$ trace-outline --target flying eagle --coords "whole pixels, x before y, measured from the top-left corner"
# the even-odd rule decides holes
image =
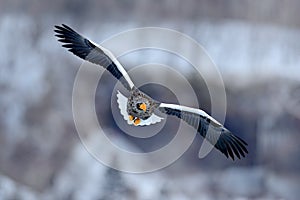
[[[119,80],[122,84],[130,93],[129,97],[126,97],[118,91],[117,97],[117,101],[119,105],[120,111],[124,119],[130,124],[137,126],[151,125],[164,119],[153,112],[157,110],[165,114],[177,117],[196,129],[198,133],[202,136],[227,157],[229,156],[234,160],[235,157],[239,158],[244,157],[248,152],[246,147],[247,143],[239,137],[233,134],[220,123],[205,112],[203,110],[174,104],[169,104],[156,101],[146,94],[141,91],[136,87],[123,67],[110,51],[86,38],[81,35],[68,26],[63,24],[60,26],[55,26],[56,37],[58,37],[58,41],[62,43],[64,47],[77,56],[85,60],[103,67],[110,72],[113,76]]]

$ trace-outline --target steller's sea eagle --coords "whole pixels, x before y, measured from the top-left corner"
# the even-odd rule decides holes
[[[233,134],[220,123],[202,110],[197,108],[193,108],[185,106],[173,104],[169,104],[156,101],[141,91],[136,87],[123,67],[110,51],[86,38],[79,34],[67,25],[62,24],[61,26],[55,26],[56,37],[59,37],[58,41],[62,43],[64,47],[77,56],[85,60],[103,67],[122,83],[125,88],[130,91],[130,95],[126,97],[118,91],[117,97],[117,101],[119,105],[120,111],[124,119],[130,124],[137,126],[149,125],[160,122],[163,118],[158,116],[153,112],[157,110],[168,115],[177,117],[196,129],[198,133],[213,145],[228,158],[229,156],[234,160],[235,157],[239,158],[244,157],[248,152],[246,147],[247,143],[239,137]]]

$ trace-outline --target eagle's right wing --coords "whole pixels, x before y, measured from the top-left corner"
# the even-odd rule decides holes
[[[100,65],[106,69],[115,77],[129,90],[130,90],[135,86],[127,73],[123,67],[110,51],[85,38],[72,29],[66,25],[62,24],[61,26],[55,26],[56,29],[54,31],[58,34],[54,35],[60,39],[57,40],[63,43],[62,46],[66,48],[71,52],[77,56],[92,63]],[[124,77],[124,79],[120,78]]]

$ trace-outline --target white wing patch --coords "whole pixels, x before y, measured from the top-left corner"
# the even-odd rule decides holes
[[[120,91],[118,91],[117,96],[117,101],[120,111],[120,112],[124,119],[129,125],[133,125],[134,124],[133,121],[130,121],[129,118],[127,111],[127,106],[128,98],[123,95]],[[153,114],[146,120],[142,120],[141,118],[141,122],[137,125],[140,126],[144,126],[154,124],[160,122],[163,118],[160,117],[154,114]]]
[[[203,110],[189,107],[185,106],[178,105],[174,104],[168,104],[162,103],[161,102],[160,107],[165,107],[179,110],[184,111],[186,111],[200,115],[208,118],[215,123],[221,126],[223,125],[221,124],[216,120],[205,112]]]
[[[160,120],[164,119],[154,114],[152,114],[149,118],[145,120],[141,120],[140,124],[137,124],[141,126],[142,126],[154,124],[160,122],[162,121]]]
[[[125,121],[127,121],[128,124],[133,124],[133,121],[130,121],[129,118],[127,111],[127,104],[128,100],[127,97],[126,97],[118,91],[117,96],[117,101],[120,111],[120,112],[123,117]]]

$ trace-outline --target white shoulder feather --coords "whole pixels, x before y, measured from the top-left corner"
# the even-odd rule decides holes
[[[222,124],[220,123],[215,119],[209,115],[204,111],[203,110],[189,107],[180,105],[172,104],[161,103],[160,106],[161,107],[175,109],[177,110],[190,112],[201,116],[209,118],[210,120],[219,125],[222,126]]]

